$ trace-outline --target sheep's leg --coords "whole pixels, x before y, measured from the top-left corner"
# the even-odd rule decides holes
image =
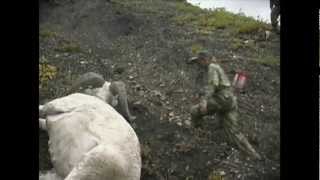
[[[76,165],[65,179],[66,180],[108,180],[106,179],[113,180],[128,180],[133,178],[128,177],[126,166],[126,162],[123,157],[119,154],[117,150],[113,149],[112,147],[106,148],[100,145],[97,146],[84,155],[84,157],[78,165]]]
[[[39,128],[45,131],[47,131],[46,123],[46,119],[45,118],[46,114],[43,107],[45,106],[41,105],[39,107],[39,118],[40,116],[39,121]]]

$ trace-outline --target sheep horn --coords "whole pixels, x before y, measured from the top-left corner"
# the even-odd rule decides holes
[[[73,84],[70,89],[69,94],[77,91],[81,88],[85,89],[91,86],[91,88],[93,88],[102,87],[105,82],[105,81],[102,75],[93,72],[89,72],[80,76]]]
[[[119,103],[120,113],[121,114],[130,122],[132,122],[136,117],[132,115],[131,114],[129,110],[128,105],[126,89],[125,84],[121,81],[115,81],[110,84],[110,89],[111,93],[115,96],[115,95],[119,95],[118,98]]]

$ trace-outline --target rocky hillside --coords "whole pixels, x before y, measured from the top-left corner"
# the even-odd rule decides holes
[[[223,10],[207,11],[188,4],[183,1],[157,0],[80,0],[58,1],[40,1],[39,28],[39,78],[40,104],[57,97],[64,96],[70,87],[72,81],[81,74],[90,71],[100,73],[108,80],[123,80],[127,86],[132,113],[138,117],[133,125],[140,139],[143,152],[142,180],[183,179],[194,180],[216,179],[221,176],[226,180],[241,179],[279,179],[280,153],[280,52],[279,35],[272,33],[269,39],[265,40],[265,31],[270,29],[270,25],[239,15],[232,14]],[[238,94],[241,129],[264,159],[260,161],[255,161],[248,158],[227,143],[218,121],[213,117],[206,117],[201,128],[190,127],[190,115],[188,111],[199,88],[196,84],[197,69],[192,65],[186,64],[186,60],[197,52],[204,49],[211,51],[217,58],[225,61],[222,65],[231,80],[237,70],[246,71],[250,77],[245,91]],[[40,146],[40,170],[47,170],[51,168],[47,147],[47,135],[41,131],[39,136]]]

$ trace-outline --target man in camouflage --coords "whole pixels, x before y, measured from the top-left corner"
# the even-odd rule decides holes
[[[278,31],[278,23],[279,23],[278,19],[280,15],[280,0],[270,0],[271,16],[271,23],[274,30]]]
[[[208,80],[206,89],[199,103],[191,107],[191,113],[192,123],[196,126],[200,125],[202,117],[206,115],[211,115],[215,114],[217,118],[221,120],[222,125],[227,136],[231,143],[235,143],[241,150],[250,155],[256,159],[261,159],[260,155],[255,151],[246,138],[240,131],[237,121],[238,121],[238,112],[237,98],[233,95],[231,84],[223,69],[219,65],[214,57],[209,56],[208,52],[198,52],[198,56],[190,59],[188,63],[194,62],[198,64],[203,68],[207,68]]]

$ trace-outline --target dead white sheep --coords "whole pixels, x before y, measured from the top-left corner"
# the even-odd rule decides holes
[[[90,72],[81,76],[75,82],[72,87],[71,91],[78,91],[82,89],[84,93],[74,93],[65,97],[59,98],[40,106],[39,109],[39,127],[48,132],[49,138],[49,151],[54,169],[58,176],[67,180],[104,180],[108,179],[119,180],[136,180],[140,179],[141,164],[140,147],[138,137],[130,125],[123,116],[125,116],[130,122],[136,118],[129,113],[125,87],[123,82],[119,81],[111,82],[104,81],[101,75]],[[111,106],[116,106],[119,103],[121,115]]]
[[[60,98],[56,99],[40,107],[40,112],[41,118],[39,121],[39,125],[42,129],[47,131],[49,136],[49,150],[53,166],[58,175],[66,180],[136,180],[140,180],[141,163],[140,146],[138,138],[130,124],[110,105],[99,98],[93,96],[80,93],[76,93]]]

